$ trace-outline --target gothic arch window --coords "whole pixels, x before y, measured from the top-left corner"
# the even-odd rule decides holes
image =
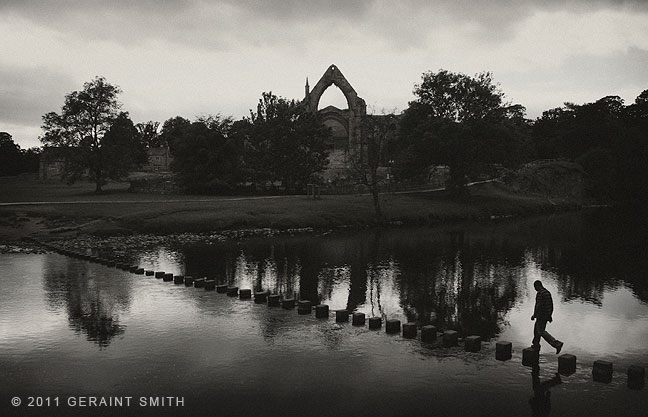
[[[333,151],[330,157],[330,168],[349,168],[347,154],[350,150],[360,146],[362,121],[366,114],[366,102],[358,96],[354,89],[336,65],[330,65],[311,91],[307,78],[303,103],[307,111],[319,113],[322,117],[323,123],[331,128],[333,134],[331,146]],[[322,108],[318,108],[323,95],[331,87],[342,92],[347,108],[343,110],[337,106],[330,106],[324,101]],[[340,93],[335,90],[331,93]]]

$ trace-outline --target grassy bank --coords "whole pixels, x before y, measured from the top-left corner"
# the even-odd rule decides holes
[[[0,207],[0,239],[17,238],[36,233],[42,234],[57,230],[73,228],[78,232],[110,234],[124,232],[158,233],[201,232],[246,228],[268,228],[283,229],[309,227],[327,229],[343,226],[362,227],[376,224],[372,201],[369,195],[346,195],[324,196],[316,201],[303,196],[253,197],[173,196],[128,193],[126,184],[112,184],[103,195],[95,195],[91,184],[77,184],[71,187],[58,183],[43,183],[29,177],[0,179],[0,203],[39,202],[44,203],[4,206]],[[392,224],[435,224],[454,221],[488,219],[494,216],[520,216],[552,211],[562,207],[574,207],[574,202],[554,202],[544,198],[513,193],[500,184],[489,183],[472,187],[469,198],[456,199],[444,192],[423,192],[404,194],[385,194],[381,196],[386,221]]]

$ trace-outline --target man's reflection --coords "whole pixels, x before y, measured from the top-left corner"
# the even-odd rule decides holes
[[[551,409],[551,403],[550,399],[551,395],[550,389],[553,387],[562,383],[560,376],[557,372],[553,378],[543,381],[540,380],[540,369],[539,364],[535,363],[532,368],[532,386],[534,395],[529,401],[531,408],[533,417],[549,416]]]

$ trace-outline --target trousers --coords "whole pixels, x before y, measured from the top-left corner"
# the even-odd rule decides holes
[[[532,342],[532,346],[539,350],[540,348],[540,339],[542,338],[553,347],[557,347],[559,341],[546,331],[547,319],[536,318],[534,328],[534,337]]]

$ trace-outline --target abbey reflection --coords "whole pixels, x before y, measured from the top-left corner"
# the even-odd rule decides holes
[[[125,333],[125,327],[120,324],[119,318],[120,314],[128,309],[131,303],[132,283],[129,279],[118,279],[110,277],[96,275],[93,270],[97,266],[84,261],[57,255],[51,255],[46,258],[44,283],[47,303],[53,309],[65,309],[68,317],[69,327],[77,333],[85,335],[88,340],[93,342],[101,348],[107,347],[115,336]]]

